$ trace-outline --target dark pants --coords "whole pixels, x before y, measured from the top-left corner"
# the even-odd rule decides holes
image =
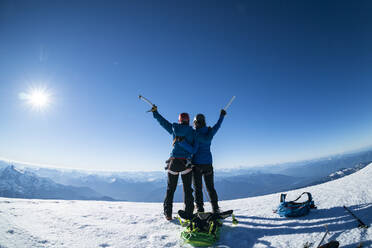
[[[194,165],[193,168],[193,183],[195,191],[195,202],[198,209],[199,210],[203,210],[203,204],[204,206],[203,197],[203,188],[202,178],[204,177],[205,184],[209,195],[213,210],[219,209],[218,208],[218,198],[217,193],[214,186],[214,178],[213,167],[210,163],[209,165]]]
[[[192,186],[192,172],[187,173],[189,174],[181,175],[181,176],[183,183],[183,193],[185,212],[192,214],[194,209],[194,202]],[[164,202],[164,213],[167,217],[172,215],[172,209],[174,194],[177,187],[177,184],[179,175],[174,175],[170,173],[168,173],[168,179],[166,195]]]

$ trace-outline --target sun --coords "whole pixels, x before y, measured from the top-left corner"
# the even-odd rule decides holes
[[[21,99],[26,101],[33,109],[37,110],[41,110],[45,109],[50,105],[51,99],[51,93],[45,88],[34,88],[32,89],[31,89],[27,92],[21,93],[20,96]]]
[[[30,93],[29,97],[29,101],[31,105],[37,108],[43,108],[47,106],[49,102],[49,97],[48,93],[42,90],[34,90],[34,91]]]

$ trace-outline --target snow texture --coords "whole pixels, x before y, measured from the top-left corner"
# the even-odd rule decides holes
[[[180,242],[180,234],[183,228],[175,221],[168,222],[162,217],[162,203],[105,202],[101,201],[30,200],[21,199],[0,198],[0,248],[25,247],[126,247],[189,247]],[[294,199],[301,193],[305,191],[311,192],[318,209],[312,210],[309,215],[298,218],[282,218],[273,212],[279,203],[279,193],[270,195],[219,202],[223,210],[233,209],[239,222],[238,226],[232,226],[231,219],[224,220],[220,241],[214,247],[258,247],[292,247],[301,248],[307,242],[312,243],[315,248],[324,234],[324,225],[328,225],[329,232],[324,241],[336,240],[340,242],[340,247],[353,248],[358,246],[361,241],[364,247],[372,247],[372,228],[364,229],[359,229],[356,221],[343,209],[343,205],[347,206],[369,226],[372,221],[372,163],[370,165],[355,173],[337,180],[314,186],[288,192],[287,199]],[[178,203],[174,205],[174,211],[182,208],[182,204]],[[206,210],[211,210],[209,204]]]

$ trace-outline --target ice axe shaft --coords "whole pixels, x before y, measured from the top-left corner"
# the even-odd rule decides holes
[[[235,96],[233,96],[228,103],[224,108],[225,111],[228,109],[234,100],[235,98]]]
[[[347,209],[347,211],[352,217],[358,221],[358,227],[361,228],[368,228],[369,226],[367,225],[359,218],[352,212],[351,211],[350,209],[345,206],[343,206],[346,211]]]
[[[152,107],[156,106],[149,100],[141,95],[139,95],[139,99],[140,99],[147,103]],[[148,111],[146,112],[148,112],[152,111],[150,110]]]
[[[152,107],[155,105],[151,103],[151,101],[141,95],[139,95],[139,99],[140,99],[146,102]]]
[[[318,245],[317,248],[319,248],[323,242],[325,238],[329,232],[328,227],[328,225],[325,225],[326,233],[325,231],[324,235]]]

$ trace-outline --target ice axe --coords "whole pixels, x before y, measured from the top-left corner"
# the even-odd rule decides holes
[[[326,233],[325,231],[324,235],[318,245],[317,248],[321,247],[321,245],[323,242],[325,238],[328,234],[329,233],[328,226],[329,225],[324,225],[324,226],[326,230]]]
[[[141,95],[139,95],[139,99],[140,99],[149,104],[151,107],[152,108],[155,106],[151,101]],[[151,112],[151,109],[147,111],[147,112]]]
[[[237,96],[233,96],[228,103],[224,108],[224,111],[226,111],[230,106],[236,97]]]

